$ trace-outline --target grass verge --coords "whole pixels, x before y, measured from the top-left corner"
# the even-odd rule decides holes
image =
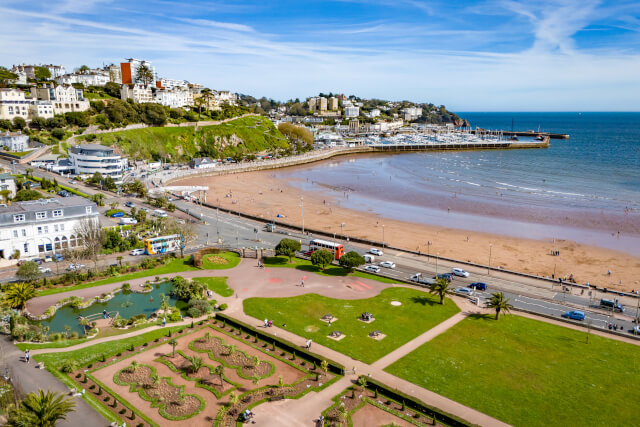
[[[227,277],[202,277],[198,278],[194,278],[193,281],[200,283],[210,290],[214,292],[223,297],[228,297],[233,296],[234,292],[227,284]]]
[[[204,256],[203,260],[202,269],[210,269],[214,270],[225,269],[230,269],[235,267],[239,264],[241,259],[238,253],[232,252],[221,252],[217,254],[209,254]]]

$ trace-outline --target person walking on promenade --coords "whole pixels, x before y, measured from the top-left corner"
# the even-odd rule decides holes
[[[29,363],[30,359],[30,352],[27,348],[27,350],[25,350],[25,354],[24,357],[27,364]]]
[[[309,349],[310,349],[310,347],[312,343],[312,339],[308,339],[306,343],[306,348]]]

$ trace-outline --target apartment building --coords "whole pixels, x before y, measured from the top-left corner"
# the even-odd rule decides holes
[[[104,176],[109,176],[117,182],[122,180],[123,174],[128,164],[128,160],[115,153],[113,148],[97,144],[86,144],[82,145],[77,145],[69,147],[69,160],[76,175],[93,175],[97,172]]]
[[[125,85],[127,84],[121,86],[121,99],[124,100],[131,99],[137,103],[147,103],[154,102],[154,95],[151,87],[144,86],[139,84],[131,85]]]
[[[156,90],[154,101],[164,106],[168,106],[172,108],[189,107],[194,105],[194,100],[193,93],[187,88],[176,88],[172,89]]]
[[[354,118],[359,116],[359,107],[355,106],[348,106],[350,107],[345,107],[345,118]]]
[[[0,176],[0,192],[5,190],[9,191],[8,197],[14,198],[17,191],[17,187],[15,182],[15,178],[11,175],[3,172]]]
[[[19,89],[5,88],[0,88],[0,119],[12,120],[16,117],[21,117],[28,121],[37,116],[45,118],[52,118],[54,115],[53,105],[51,101],[42,101],[26,98],[24,91]]]
[[[410,107],[408,108],[401,109],[402,117],[405,121],[412,121],[422,116],[423,111],[421,107]]]
[[[89,86],[102,86],[111,81],[108,72],[100,70],[94,70],[88,73],[79,73],[65,74],[54,79],[58,84],[63,85],[81,84],[86,87]]]
[[[330,97],[328,100],[328,107],[327,105],[328,110],[332,110],[332,111],[340,109],[339,108],[339,102],[338,98],[334,97]]]
[[[0,207],[0,258],[8,259],[17,251],[21,258],[32,258],[59,252],[67,248],[78,247],[82,244],[77,232],[77,226],[81,221],[86,219],[98,221],[98,210],[96,204],[82,197],[75,196],[64,198],[41,199],[36,201],[16,202],[8,206]],[[0,175],[0,187],[2,178]]]
[[[120,63],[121,73],[121,80],[122,84],[135,85],[133,84],[144,83],[142,82],[138,82],[136,77],[138,70],[141,66],[145,66],[150,69],[153,75],[152,81],[156,81],[156,71],[149,61],[132,58],[128,58],[126,63]]]
[[[59,65],[55,65],[51,64],[47,65],[31,65],[21,64],[13,66],[11,71],[15,73],[25,73],[28,78],[35,79],[35,73],[37,68],[39,67],[48,69],[51,74],[52,79],[66,74],[65,66]]]
[[[53,106],[53,114],[63,114],[69,112],[79,112],[88,110],[91,104],[84,97],[82,89],[77,89],[70,85],[61,85],[55,86],[52,84],[48,84],[40,88],[33,89],[33,95],[40,101],[50,101]]]
[[[309,108],[310,111],[315,112],[324,113],[327,109],[327,98],[321,97],[313,97],[308,100]]]

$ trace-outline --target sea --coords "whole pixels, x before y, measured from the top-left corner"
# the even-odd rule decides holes
[[[330,199],[344,207],[399,220],[534,239],[566,239],[640,255],[640,113],[496,113],[460,112],[459,116],[468,120],[472,127],[509,130],[529,130],[571,135],[567,140],[553,139],[547,149],[494,150],[415,153],[382,155],[349,156],[302,167],[275,172],[277,177],[287,179],[292,185]]]

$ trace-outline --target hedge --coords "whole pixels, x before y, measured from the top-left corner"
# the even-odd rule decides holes
[[[339,375],[344,375],[344,366],[334,361],[300,347],[300,346],[278,337],[266,333],[220,312],[216,312],[216,318],[225,322],[226,324],[241,330],[254,336],[258,336],[262,340],[267,343],[276,343],[277,346],[290,353],[295,353],[296,356],[306,360],[311,363],[315,363],[319,367],[323,360],[328,361],[330,371]]]
[[[380,382],[368,376],[360,376],[365,378],[367,382],[366,389],[375,390],[393,400],[404,403],[407,407],[424,414],[432,416],[438,422],[453,427],[469,427],[474,425],[460,418],[445,412],[435,407],[428,405],[412,396],[407,395]]]

